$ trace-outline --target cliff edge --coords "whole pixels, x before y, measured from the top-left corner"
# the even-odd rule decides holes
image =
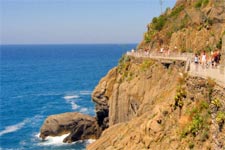
[[[93,97],[101,95],[100,101],[104,102],[107,106],[109,112],[107,117],[109,128],[105,130],[97,141],[87,146],[87,149],[94,150],[110,150],[129,149],[133,150],[142,149],[166,149],[170,150],[179,149],[220,149],[225,148],[225,130],[224,126],[225,116],[225,88],[218,85],[211,79],[206,79],[190,76],[184,72],[184,62],[180,61],[175,61],[168,66],[168,64],[160,61],[153,60],[146,58],[136,58],[124,56],[117,67],[111,70],[99,83],[93,93]]]

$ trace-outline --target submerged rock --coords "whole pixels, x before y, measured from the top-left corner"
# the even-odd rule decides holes
[[[60,136],[64,134],[70,133],[63,141],[63,142],[68,143],[70,143],[74,141],[89,139],[96,139],[100,136],[101,132],[95,118],[90,116],[78,113],[72,112],[70,113],[66,113],[55,115],[49,116],[44,122],[44,123],[41,128],[40,138],[44,139],[48,136]]]

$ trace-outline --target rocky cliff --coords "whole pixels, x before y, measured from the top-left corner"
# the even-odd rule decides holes
[[[221,0],[177,0],[176,6],[172,9],[168,8],[163,14],[158,17],[153,18],[152,22],[147,25],[148,30],[145,32],[143,41],[139,45],[139,49],[158,50],[161,48],[168,48],[173,51],[192,52],[198,52],[204,50],[209,52],[217,48],[221,49],[221,41],[222,37],[225,33],[225,1]]]
[[[110,71],[98,84],[93,93],[93,97],[99,97],[98,101],[105,105],[109,113],[105,120],[109,120],[109,128],[105,130],[97,141],[87,147],[87,149],[94,150],[102,150],[129,149],[133,150],[142,149],[189,149],[220,149],[225,148],[225,128],[223,127],[225,119],[225,88],[218,85],[211,79],[205,79],[189,76],[184,73],[184,62],[180,61],[175,61],[169,65],[166,63],[148,59],[139,59],[125,56],[121,60],[118,66]]]

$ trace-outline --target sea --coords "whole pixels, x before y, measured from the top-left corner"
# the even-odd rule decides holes
[[[70,44],[66,45],[0,45],[0,64],[1,68],[0,73],[0,143],[0,150],[81,150],[85,149],[86,145],[94,141],[91,139],[84,141],[80,141],[69,144],[62,143],[63,138],[67,135],[56,137],[49,137],[43,142],[38,136],[42,125],[45,119],[50,115],[58,114],[68,112],[79,112],[93,116],[95,116],[94,105],[91,99],[91,94],[101,78],[106,75],[109,70],[117,65],[120,58],[127,51],[136,47],[136,44]]]

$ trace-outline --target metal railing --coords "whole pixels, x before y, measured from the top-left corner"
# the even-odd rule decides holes
[[[130,56],[139,57],[149,58],[158,59],[164,59],[179,60],[187,61],[188,58],[193,58],[193,54],[191,53],[176,53],[172,52],[168,53],[167,51],[167,53],[155,52],[147,53],[149,52],[132,52],[128,51],[126,55]]]
[[[208,67],[204,67],[200,64],[195,64],[193,60],[194,60],[194,54],[192,53],[178,53],[170,52],[172,53],[165,52],[167,53],[155,52],[150,52],[152,53],[147,52],[133,51],[128,51],[125,55],[141,58],[162,59],[167,60],[179,60],[186,61],[185,73],[186,72],[193,76],[197,76],[205,78],[207,78],[209,77],[215,80],[216,82],[225,87],[225,66],[218,66],[213,68],[209,63],[207,66]],[[189,67],[189,71],[188,69]]]

